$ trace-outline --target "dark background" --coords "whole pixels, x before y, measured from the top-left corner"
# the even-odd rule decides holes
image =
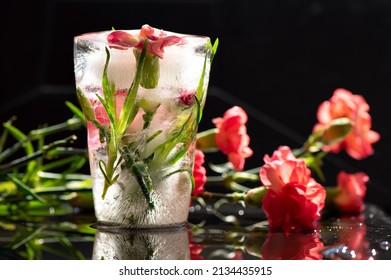
[[[240,1],[226,0],[165,0],[116,1],[70,0],[42,1],[8,1],[2,8],[1,87],[0,120],[5,121],[15,114],[18,118],[15,125],[26,132],[43,123],[56,124],[72,116],[64,104],[66,100],[76,103],[74,87],[73,56],[73,37],[81,33],[112,29],[137,29],[146,23],[154,27],[172,31],[210,36],[213,41],[218,37],[220,45],[212,68],[209,93],[200,130],[212,128],[211,118],[220,116],[233,105],[241,105],[249,115],[248,130],[254,155],[246,162],[246,169],[263,164],[262,158],[265,153],[271,154],[280,144],[298,148],[310,133],[316,121],[316,111],[320,103],[330,98],[336,88],[343,88],[364,96],[370,106],[373,123],[372,129],[381,134],[381,140],[374,145],[375,155],[361,161],[352,160],[344,152],[337,156],[330,156],[325,163],[329,186],[334,184],[336,172],[343,169],[349,172],[365,171],[371,178],[366,199],[391,212],[391,187],[388,176],[390,171],[390,130],[389,121],[391,112],[387,97],[391,90],[391,1],[381,0],[339,0],[331,1],[277,0]],[[78,145],[85,146],[84,134],[80,135]]]

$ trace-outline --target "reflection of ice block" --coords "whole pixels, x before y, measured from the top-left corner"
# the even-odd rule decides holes
[[[99,230],[96,232],[92,259],[99,260],[126,260],[130,259],[135,260],[186,260],[190,259],[188,233],[186,229],[175,229],[177,230],[145,231],[125,231],[109,232]]]

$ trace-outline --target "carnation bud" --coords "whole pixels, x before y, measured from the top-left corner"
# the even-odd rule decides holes
[[[156,88],[157,85],[159,81],[160,75],[160,65],[159,58],[153,54],[147,53],[146,52],[142,68],[140,85],[145,88],[147,89],[151,89]],[[138,62],[140,61],[141,54],[140,50],[136,49],[135,48],[134,53],[135,57]]]
[[[217,129],[211,129],[204,131],[197,134],[196,145],[197,149],[204,151],[215,151],[219,149],[218,145],[216,141],[216,137]]]
[[[95,122],[95,114],[91,104],[89,100],[85,95],[83,91],[79,88],[78,87],[76,91],[77,93],[77,97],[81,107],[87,120],[91,122]]]
[[[353,125],[351,120],[347,118],[339,118],[332,120],[328,126],[311,134],[308,140],[308,150],[313,153],[317,152],[322,149],[323,146],[326,146],[336,144],[344,140],[345,137],[351,132]]]
[[[262,201],[268,190],[267,188],[262,186],[262,187],[253,188],[247,192],[244,198],[244,202],[249,205],[255,206],[259,206],[258,207],[262,205]]]
[[[342,141],[351,131],[353,125],[350,119],[346,118],[338,118],[333,120],[327,128],[323,130],[323,132],[321,136],[321,140],[324,145],[332,145]]]
[[[151,113],[155,113],[158,108],[160,105],[161,104],[157,101],[149,99],[142,98],[139,103],[140,107],[145,111],[143,112]]]

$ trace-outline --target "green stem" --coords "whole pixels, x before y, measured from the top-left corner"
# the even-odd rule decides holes
[[[261,166],[258,167],[256,167],[242,172],[254,174],[259,174],[260,170],[261,170]]]
[[[336,197],[340,194],[341,190],[337,187],[325,187],[326,193],[326,202],[325,200],[326,205],[329,205],[334,204],[334,201]]]
[[[221,176],[207,176],[207,178],[206,185],[210,185],[213,186],[225,184],[225,179]]]
[[[230,193],[220,193],[205,191],[198,196],[208,200],[211,199],[220,199],[224,198],[236,203],[240,201],[244,201],[245,195],[246,194],[236,192]]]
[[[124,147],[121,150],[121,154],[124,160],[124,164],[132,173],[135,177],[148,203],[150,208],[154,208],[154,203],[150,194],[154,186],[153,187],[152,179],[149,174],[148,167],[141,159],[137,158],[132,158],[136,155],[132,155],[128,147]]]
[[[34,189],[33,193],[37,195],[58,195],[73,192],[82,193],[80,192],[89,193],[93,190],[91,186],[51,186],[53,187],[43,188],[39,189],[39,188]],[[19,194],[12,194],[12,195],[5,196],[1,202],[0,200],[0,204],[13,203],[26,201],[30,201],[32,200],[26,197],[22,197],[21,198]],[[45,202],[40,201],[43,203]]]
[[[69,119],[65,122],[51,126],[39,129],[33,130],[28,134],[30,140],[34,140],[39,138],[45,136],[65,131],[79,129],[82,125],[83,127],[83,122],[80,118],[76,117]]]
[[[112,184],[114,184],[118,176],[114,177],[115,169],[116,169],[114,165],[115,165],[117,158],[117,150],[116,145],[113,139],[113,137],[112,136],[108,144],[108,153],[107,151],[108,156],[108,160],[104,170],[105,174],[104,187],[102,195],[102,199],[104,199],[108,189]]]
[[[232,178],[235,182],[240,181],[244,181],[259,182],[260,180],[259,176],[257,174],[253,174],[248,172],[234,172],[234,175],[233,173]]]
[[[15,168],[27,165],[31,161],[45,156],[47,152],[59,146],[72,142],[77,138],[73,135],[62,140],[55,141],[47,145],[46,145],[40,150],[28,155],[15,160],[5,164],[1,164],[0,167],[0,174],[4,174]]]

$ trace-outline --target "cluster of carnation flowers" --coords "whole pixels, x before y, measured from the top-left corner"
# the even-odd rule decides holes
[[[222,177],[223,183],[237,186],[247,179],[253,182],[259,182],[259,186],[254,187],[232,188],[231,198],[249,205],[262,207],[266,215],[270,230],[281,230],[286,233],[303,231],[316,229],[326,206],[334,207],[345,213],[355,215],[360,214],[365,208],[364,200],[369,177],[365,172],[349,173],[343,170],[338,173],[336,180],[337,185],[332,187],[322,185],[325,180],[322,170],[322,159],[329,153],[338,153],[343,150],[351,157],[357,160],[366,158],[374,153],[372,145],[380,139],[380,135],[371,129],[372,124],[369,112],[369,106],[363,96],[355,94],[343,88],[335,89],[331,98],[320,104],[317,114],[317,121],[310,135],[302,147],[295,149],[283,145],[277,146],[271,155],[266,154],[263,158],[263,164],[250,172],[243,171],[246,159],[253,155],[246,126],[248,118],[246,113],[241,107],[235,106],[227,110],[223,116],[211,120],[216,127],[198,134],[193,173],[195,181],[195,187],[193,191],[193,199],[204,197],[213,197],[214,193],[207,191],[208,177],[205,156],[210,151],[219,151],[228,157],[227,168]]]

